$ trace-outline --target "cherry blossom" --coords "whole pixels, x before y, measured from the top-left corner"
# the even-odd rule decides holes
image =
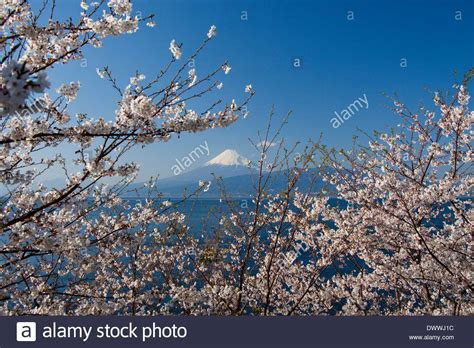
[[[210,40],[213,36],[214,38],[217,34],[217,29],[215,25],[212,25],[209,30],[207,34],[207,36]]]
[[[175,59],[180,59],[182,54],[181,50],[179,46],[174,39],[173,39],[170,44],[170,46],[169,48],[172,54]]]
[[[225,74],[228,74],[229,73],[231,69],[230,65],[226,63],[226,64],[223,65],[222,68]]]
[[[68,84],[62,84],[56,91],[63,96],[70,102],[75,100],[77,96],[78,91],[80,87],[80,82],[78,81],[76,82],[72,82]]]

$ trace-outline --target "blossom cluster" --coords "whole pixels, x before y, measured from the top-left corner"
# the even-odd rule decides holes
[[[44,92],[50,85],[46,74],[42,72],[35,74],[31,73],[31,67],[25,63],[20,63],[14,60],[2,64],[0,75],[0,113],[7,115],[24,108],[28,99],[32,94]]]
[[[166,235],[177,229],[186,231],[185,216],[171,210],[170,204],[157,201],[160,195],[151,188],[148,201],[132,205],[122,197],[138,174],[139,164],[125,161],[124,155],[135,146],[158,141],[167,141],[173,134],[202,131],[217,127],[224,127],[237,120],[240,108],[248,102],[249,97],[238,106],[233,102],[218,109],[220,102],[211,102],[202,112],[192,107],[193,100],[211,92],[216,88],[215,76],[222,71],[220,63],[213,73],[202,72],[200,80],[195,69],[183,76],[187,61],[180,65],[174,60],[150,80],[138,72],[130,78],[130,83],[124,87],[113,76],[109,67],[97,69],[100,77],[110,82],[121,95],[114,114],[103,117],[79,112],[74,115],[68,106],[79,96],[80,80],[52,87],[47,77],[50,70],[84,57],[84,47],[100,48],[105,37],[135,33],[141,21],[146,21],[148,27],[154,27],[153,16],[132,16],[132,0],[111,0],[103,2],[80,1],[82,11],[78,19],[56,20],[53,2],[46,0],[36,14],[26,0],[5,0],[0,3],[0,44],[3,53],[0,74],[0,194],[1,198],[0,277],[0,311],[11,314],[30,313],[94,313],[116,311],[121,305],[99,301],[70,306],[69,300],[89,286],[96,287],[84,298],[115,299],[127,304],[127,293],[123,298],[114,291],[126,291],[129,284],[138,289],[150,276],[138,280],[127,271],[122,274],[125,283],[119,286],[111,274],[131,254],[121,247],[151,242],[162,246],[159,254],[148,245],[137,256],[148,255],[148,261],[136,259],[142,272],[156,272],[155,262],[171,265],[169,257],[174,248],[167,246]],[[54,185],[47,184],[51,173],[65,172],[64,180]],[[212,26],[199,49],[192,56],[194,60],[216,31]],[[176,43],[173,48],[176,60],[185,54]],[[210,185],[197,186],[197,191],[206,191]],[[63,155],[65,148],[73,150],[71,155]],[[17,282],[23,273],[25,282]]]

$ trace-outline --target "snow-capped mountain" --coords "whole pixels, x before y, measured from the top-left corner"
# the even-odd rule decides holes
[[[179,185],[186,184],[196,185],[201,180],[205,180],[207,181],[212,180],[218,177],[226,178],[236,176],[249,174],[250,169],[248,165],[250,161],[246,158],[234,150],[227,149],[200,167],[197,164],[195,169],[191,169],[173,177],[173,178],[162,179],[161,184],[170,187],[166,181],[170,181]],[[160,185],[160,179],[157,184]]]
[[[248,159],[240,155],[237,151],[231,149],[227,149],[209,161],[205,163],[205,166],[219,165],[220,166],[247,166],[250,162]]]
[[[198,186],[199,180],[212,181],[209,191],[202,195],[208,197],[218,197],[220,193],[219,186],[214,179],[221,177],[227,193],[236,197],[247,197],[254,193],[254,182],[256,173],[256,169],[249,165],[249,160],[234,150],[227,149],[201,166],[196,165],[196,169],[191,169],[175,176],[157,180],[157,189],[162,192],[164,197],[181,197],[185,191],[190,192],[194,191]],[[287,180],[284,172],[280,173],[276,172],[267,187],[268,191],[273,192],[278,192],[286,188]],[[311,186],[310,173],[303,173],[299,187],[303,188],[307,188]],[[143,184],[138,183],[133,185],[137,190],[137,195],[141,197]],[[317,191],[321,188],[322,183],[319,183],[312,188]]]
[[[208,181],[212,181],[216,178],[226,179],[226,178],[249,175],[252,170],[248,165],[250,161],[235,150],[227,149],[201,166],[194,164],[195,168],[191,167],[181,174],[166,178],[158,179],[157,184],[157,188],[166,196],[181,196],[185,189],[192,191],[196,189],[200,180]],[[143,183],[137,183],[132,187],[142,187]]]

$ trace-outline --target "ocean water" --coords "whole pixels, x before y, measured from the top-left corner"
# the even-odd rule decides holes
[[[217,228],[222,217],[228,215],[232,211],[245,214],[253,210],[255,206],[251,199],[244,199],[242,198],[225,201],[213,198],[205,199],[201,198],[197,199],[189,199],[182,203],[180,199],[174,198],[165,198],[160,201],[169,201],[173,203],[173,210],[183,213],[186,217],[186,224],[189,228],[190,232],[195,235],[210,234]],[[330,198],[328,204],[334,207],[339,206],[343,209],[347,208],[347,203],[343,201],[334,198]],[[137,203],[144,200],[133,198],[127,199],[132,208]]]
[[[196,236],[210,234],[219,226],[219,222],[223,215],[229,214],[231,210],[228,205],[231,205],[235,211],[244,211],[253,208],[253,205],[250,200],[232,200],[227,202],[217,199],[189,199],[182,203],[180,199],[171,198],[161,200],[163,201],[169,201],[173,203],[171,211],[176,211],[182,213],[186,216],[185,223],[189,228],[189,232]],[[138,199],[127,199],[132,207],[141,200]]]

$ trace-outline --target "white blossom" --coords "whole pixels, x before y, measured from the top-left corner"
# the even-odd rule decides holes
[[[73,101],[76,99],[78,91],[80,87],[80,83],[81,82],[77,81],[76,82],[72,82],[68,84],[63,84],[55,91],[65,97],[68,101],[69,102]]]
[[[222,67],[223,70],[225,74],[228,74],[229,73],[231,69],[230,65],[226,64],[225,63]]]
[[[169,48],[172,54],[175,59],[180,59],[182,54],[180,47],[178,45],[174,39],[173,39],[170,44],[170,46]]]
[[[96,72],[98,76],[102,79],[104,79],[107,75],[107,71],[102,69],[96,68]]]
[[[12,60],[12,61],[1,64],[0,81],[0,112],[7,114],[13,113],[16,110],[24,106],[27,100],[32,94],[41,92],[50,87],[50,84],[45,73],[41,72],[37,74],[31,74],[31,67],[27,64]]]
[[[207,34],[207,36],[210,40],[213,36],[214,38],[217,34],[217,29],[215,25],[212,25],[209,30]]]
[[[147,77],[143,74],[136,74],[136,75],[130,78],[130,84],[134,85],[138,85],[140,81],[144,80]]]
[[[188,77],[190,82],[189,81],[188,87],[192,87],[196,82],[197,81],[197,77],[195,68],[191,68],[188,73]]]
[[[108,7],[112,8],[114,12],[120,15],[124,16],[129,15],[132,9],[132,4],[130,0],[111,0],[107,3]]]

